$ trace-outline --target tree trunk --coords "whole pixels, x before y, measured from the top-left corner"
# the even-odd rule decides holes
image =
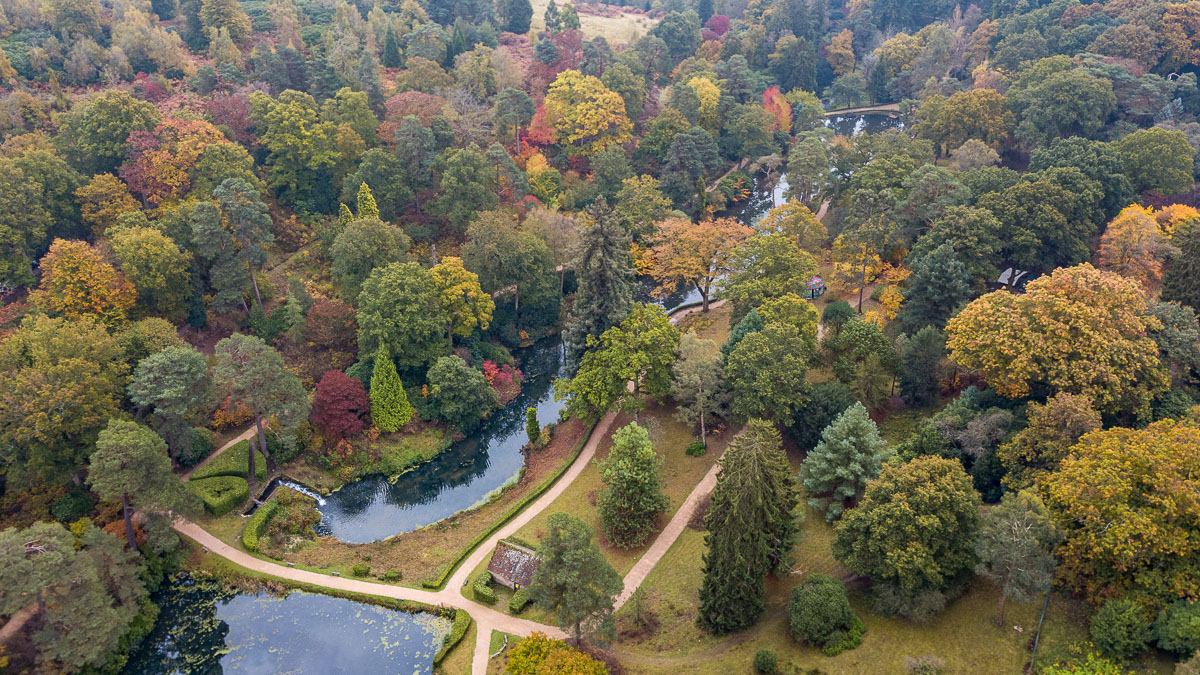
[[[262,302],[259,288],[253,266],[248,262],[248,268],[251,279],[257,305],[260,310],[265,314],[265,310]]]
[[[709,310],[709,292],[707,288],[703,288],[697,284],[697,289],[701,295],[702,299],[702,312],[707,313]]]
[[[519,311],[519,284],[513,284],[514,292],[514,313]]]
[[[857,312],[862,315],[863,295],[865,288],[865,276],[866,262],[864,257],[862,268],[862,272],[860,280],[860,288],[858,302]]]
[[[519,156],[521,152],[521,145],[520,138],[519,134],[520,128],[519,124],[514,124],[514,135],[517,155]]]
[[[699,408],[701,437],[702,445],[706,446],[706,432],[703,399],[703,385],[701,380],[698,390],[698,394],[697,403]]]
[[[130,500],[128,492],[124,492],[122,499],[124,523],[127,540],[126,546],[127,550],[137,550],[136,540],[132,520],[133,509]]]
[[[248,461],[248,470],[247,479],[249,494],[251,499],[255,499],[256,487],[256,454],[254,444],[249,444]]]
[[[1011,582],[1007,579],[1000,595],[997,622],[998,626],[1004,626],[1004,615],[1007,596],[1007,591]]]
[[[436,241],[431,244],[431,252],[432,264],[436,266],[438,263],[438,258],[436,248]]]
[[[262,453],[265,459],[268,473],[274,472],[276,468],[275,464],[268,450],[265,435],[263,421],[261,415],[256,415],[257,434]]]
[[[582,643],[581,634],[581,622],[576,621],[575,626],[575,632],[576,646]]]

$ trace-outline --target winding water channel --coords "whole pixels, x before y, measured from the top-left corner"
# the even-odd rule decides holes
[[[520,396],[505,407],[493,413],[481,430],[420,466],[392,481],[383,475],[371,476],[349,483],[326,497],[318,508],[322,516],[316,532],[349,543],[369,543],[424,527],[476,505],[517,477],[525,460],[521,450],[527,439],[524,428],[526,408],[536,407],[540,425],[556,422],[564,403],[554,401],[553,381],[560,373],[563,363],[562,342],[555,336],[516,352],[526,378]],[[786,173],[771,185],[756,176],[756,188],[747,202],[736,210],[737,216],[749,225],[783,201],[787,186]],[[899,120],[885,115],[872,114],[828,119],[826,125],[845,135],[876,132],[899,125]],[[699,294],[694,290],[654,301],[670,309],[699,300]],[[638,293],[638,301],[651,301],[648,284]]]

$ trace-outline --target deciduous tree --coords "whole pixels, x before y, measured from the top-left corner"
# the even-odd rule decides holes
[[[753,234],[753,230],[731,218],[720,218],[694,223],[686,219],[670,218],[658,224],[657,231],[647,240],[651,244],[650,255],[654,259],[649,271],[659,284],[656,294],[665,295],[675,292],[681,282],[694,287],[702,297],[702,311],[707,311],[714,284],[731,271],[731,264],[734,248]]]
[[[191,263],[191,254],[181,251],[175,242],[158,230],[150,228],[126,227],[113,232],[110,238],[114,253],[122,271],[136,289],[139,303],[147,311],[181,320],[186,312],[186,303],[191,292],[189,267]]]
[[[349,224],[335,238],[329,252],[333,277],[342,298],[352,303],[356,300],[364,282],[372,270],[406,259],[411,240],[400,228],[383,222],[377,217],[360,217]]]
[[[41,262],[42,277],[40,285],[32,294],[33,303],[47,312],[73,318],[92,316],[112,327],[124,322],[136,299],[136,292],[123,275],[104,259],[98,249],[84,242],[56,239]]]
[[[730,318],[732,324],[738,321],[752,309],[771,299],[791,293],[803,294],[807,283],[817,271],[816,262],[810,254],[799,249],[793,237],[782,233],[773,233],[749,238],[736,248],[730,264],[734,271],[729,274],[722,286],[720,296],[728,299],[735,306]]]
[[[1101,412],[1145,412],[1154,394],[1166,386],[1166,377],[1153,340],[1145,333],[1158,322],[1147,314],[1143,291],[1137,282],[1085,265],[1062,269],[1028,283],[1026,294],[1016,295],[1001,290],[973,301],[948,323],[948,348],[955,363],[980,371],[991,386],[1003,395],[1014,398],[1027,395],[1032,386],[1044,386],[1053,392],[1064,391],[1089,396]]]
[[[364,419],[370,411],[370,407],[366,390],[358,379],[349,377],[340,371],[330,370],[323,375],[314,392],[312,407],[309,419],[327,438],[335,441],[357,434],[365,427]]]
[[[1062,539],[1062,533],[1051,518],[1049,512],[1033,491],[1024,491],[1017,493],[1007,492],[1000,503],[985,514],[975,549],[979,562],[977,571],[999,586],[1001,591],[996,623],[1003,627],[1005,604],[1009,597],[1019,602],[1029,602],[1035,595],[1048,590],[1053,580],[1055,566],[1054,549]]]
[[[620,95],[610,90],[596,77],[585,76],[576,70],[566,70],[559,74],[547,91],[544,105],[548,119],[555,129],[558,142],[568,147],[571,153],[589,157],[611,146],[626,142],[631,138],[632,125],[625,111],[625,103]]]
[[[794,326],[783,322],[765,326],[761,331],[747,334],[729,354],[725,367],[727,382],[732,394],[732,414],[739,418],[768,418],[784,426],[790,426],[798,409],[808,400],[807,366],[812,354],[811,345],[805,341]]]
[[[680,339],[679,357],[674,366],[671,396],[679,404],[675,415],[690,426],[699,426],[701,443],[706,444],[707,423],[721,414],[726,406],[728,397],[724,389],[721,353],[715,341],[699,338],[694,332],[685,332]]]
[[[359,327],[358,341],[360,354],[374,354],[381,346],[393,355],[398,366],[406,368],[421,368],[446,352],[444,333],[447,322],[438,303],[438,290],[431,273],[415,262],[397,262],[372,270],[364,284],[358,298],[357,322]]]

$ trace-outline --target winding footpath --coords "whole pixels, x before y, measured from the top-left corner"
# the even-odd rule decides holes
[[[557,627],[515,617],[465,598],[459,590],[466,584],[472,571],[490,555],[499,541],[514,534],[553,503],[574,481],[593,458],[601,441],[607,437],[618,414],[612,412],[604,416],[593,429],[581,453],[550,489],[475,549],[460,565],[441,591],[431,591],[336,576],[290,567],[256,557],[221,540],[193,522],[180,518],[175,521],[174,529],[202,546],[210,552],[257,573],[335,590],[379,596],[467,610],[477,625],[476,643],[473,650],[472,671],[475,675],[485,675],[488,666],[491,634],[494,630],[524,636],[536,631],[561,639],[568,636]],[[615,607],[620,608],[641,584],[682,533],[702,500],[715,486],[719,464],[715,464],[685,499],[675,514],[623,580],[623,590],[616,600]],[[252,427],[222,446],[200,466],[239,442],[252,436],[255,431]],[[670,319],[673,324],[700,310],[698,306],[676,312]],[[710,309],[720,307],[725,301],[710,302]]]

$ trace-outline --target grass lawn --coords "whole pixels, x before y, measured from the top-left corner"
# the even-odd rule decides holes
[[[494,630],[493,629],[490,641],[489,655],[495,654],[503,648],[503,652],[488,661],[487,674],[502,674],[508,661],[508,653],[514,647],[523,639],[519,636]],[[504,647],[506,636],[507,638],[507,647]],[[459,672],[467,672],[467,669]]]
[[[657,19],[635,14],[625,14],[615,17],[598,16],[579,11],[580,27],[583,34],[588,38],[602,36],[611,43],[632,43],[638,37],[645,36],[658,23]],[[539,32],[545,29],[544,15],[549,2],[545,0],[532,0],[533,14],[530,27]],[[568,2],[557,2],[560,8]]]
[[[461,641],[454,647],[437,668],[437,672],[452,675],[470,672],[473,658],[473,653],[476,642],[478,630],[478,625],[477,621],[472,621],[471,625]]]
[[[701,338],[713,340],[719,345],[724,344],[728,338],[731,331],[729,319],[732,313],[732,306],[727,304],[720,307],[712,308],[706,313],[696,312],[687,316],[677,325],[684,332],[696,332]]]
[[[649,430],[651,441],[663,461],[661,474],[665,492],[670,500],[669,511],[660,518],[659,527],[664,526],[690,493],[720,456],[730,435],[728,431],[719,436],[710,432],[708,453],[699,457],[687,456],[684,451],[697,438],[691,428],[675,419],[672,407],[650,405],[640,416],[641,424]],[[608,456],[611,446],[611,436],[601,443],[593,460],[559,498],[517,532],[516,537],[533,545],[540,543],[546,533],[546,520],[551,513],[565,512],[581,519],[595,529],[596,538],[610,563],[622,576],[628,572],[653,540],[653,533],[642,548],[628,550],[611,546],[604,540],[594,499],[602,485],[599,462]],[[614,432],[633,421],[630,416],[620,415],[611,427]]]

